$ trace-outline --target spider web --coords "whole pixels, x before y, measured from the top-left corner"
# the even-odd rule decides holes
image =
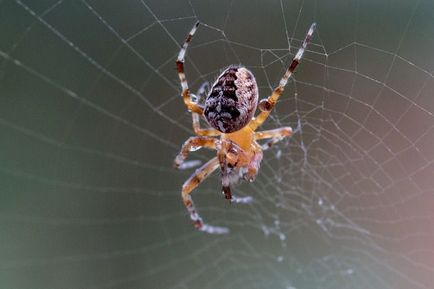
[[[64,0],[44,1],[0,0],[0,173],[2,180],[0,199],[0,283],[2,288],[324,288],[433,288],[434,256],[434,163],[434,79],[434,4],[429,1],[221,1],[68,1]],[[191,117],[182,103],[179,84],[174,65],[180,44],[196,20],[203,22],[187,52],[186,71],[190,86],[194,92],[206,81],[212,81],[227,64],[242,63],[256,74],[261,97],[267,97],[279,80],[312,22],[318,22],[318,27],[299,67],[263,128],[294,127],[296,134],[265,152],[260,172],[255,182],[234,187],[237,193],[254,197],[251,204],[230,205],[222,198],[218,173],[205,181],[192,195],[206,222],[231,228],[229,235],[207,235],[194,230],[181,201],[180,187],[194,170],[175,171],[170,166],[184,139],[192,135]],[[213,153],[201,150],[191,154],[190,160],[205,162]]]

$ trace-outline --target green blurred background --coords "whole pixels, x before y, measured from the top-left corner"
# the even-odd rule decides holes
[[[434,3],[430,1],[310,1],[198,1],[144,1],[0,0],[0,288],[14,289],[89,288],[298,288],[434,288],[434,164],[434,55]],[[221,69],[230,64],[242,63],[255,73],[262,98],[276,85],[312,22],[318,22],[318,28],[293,81],[289,83],[274,113],[264,128],[291,126],[298,129],[294,137],[279,144],[265,154],[258,178],[254,183],[239,185],[234,191],[255,198],[251,205],[230,205],[221,196],[218,172],[192,193],[197,207],[208,223],[230,227],[229,235],[207,235],[194,230],[181,202],[180,191],[182,184],[194,170],[174,171],[172,161],[184,140],[192,135],[191,119],[182,102],[174,61],[185,36],[197,19],[202,22],[187,54],[186,73],[193,92],[205,81],[212,82]],[[206,161],[213,153],[201,150],[192,154],[192,159]]]

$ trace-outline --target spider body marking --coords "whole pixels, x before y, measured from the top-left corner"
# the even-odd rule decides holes
[[[223,133],[230,133],[237,131],[246,126],[253,116],[257,106],[258,100],[258,87],[254,75],[245,67],[235,65],[231,65],[222,72],[213,85],[205,102],[205,106],[204,115],[209,125],[215,129]]]
[[[241,179],[253,181],[257,175],[263,155],[262,151],[267,149],[277,142],[293,134],[291,127],[285,127],[263,131],[256,131],[259,126],[267,119],[295,69],[300,62],[304,52],[313,35],[316,26],[314,22],[308,31],[302,44],[277,86],[269,97],[260,101],[258,106],[258,87],[254,75],[246,68],[240,65],[231,65],[223,71],[212,86],[203,106],[198,103],[198,97],[191,95],[184,71],[184,60],[187,48],[199,24],[198,21],[188,35],[179,53],[176,65],[181,84],[183,101],[192,114],[193,128],[197,136],[190,137],[183,145],[174,162],[174,167],[179,168],[190,152],[202,147],[218,151],[216,156],[211,159],[196,171],[182,186],[182,196],[184,204],[188,211],[195,227],[201,231],[219,234],[228,233],[228,228],[207,225],[202,219],[197,212],[190,194],[198,185],[216,169],[220,167],[222,186],[222,191],[225,197],[233,202],[244,203],[250,202],[251,198],[241,198],[232,195],[230,187]],[[200,116],[204,117],[211,128],[200,128]],[[264,139],[269,139],[265,144],[261,145],[256,141]],[[254,116],[257,106],[261,112],[255,118]],[[204,84],[199,90],[204,91]]]

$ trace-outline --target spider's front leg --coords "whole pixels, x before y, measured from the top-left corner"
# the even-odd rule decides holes
[[[195,137],[191,137],[183,144],[181,149],[179,153],[175,159],[173,165],[175,168],[179,168],[180,166],[184,161],[187,157],[190,151],[192,151],[202,148],[200,147],[205,147],[211,149],[216,149],[216,145],[217,139],[211,138],[212,137],[196,136]]]
[[[196,103],[191,100],[188,83],[185,75],[184,70],[185,55],[189,44],[191,40],[199,25],[197,21],[189,33],[180,51],[179,52],[176,64],[177,69],[179,78],[181,83],[182,91],[182,96],[185,104],[190,111],[196,113],[203,114],[203,108]]]
[[[287,69],[284,75],[281,79],[278,86],[274,89],[272,95],[266,99],[260,100],[259,107],[261,111],[258,116],[251,120],[249,124],[250,128],[254,131],[267,119],[275,105],[278,99],[283,92],[286,85],[296,68],[300,62],[306,48],[312,37],[317,23],[313,23],[307,33],[302,44],[297,53],[293,59],[290,65]]]
[[[195,172],[184,184],[182,188],[182,196],[184,204],[188,211],[193,222],[195,227],[201,231],[214,234],[224,234],[229,232],[229,228],[213,226],[204,223],[202,219],[197,212],[190,194],[198,185],[216,169],[218,168],[219,164],[217,157],[214,157]]]

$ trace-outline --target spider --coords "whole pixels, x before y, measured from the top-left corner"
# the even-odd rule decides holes
[[[193,174],[182,186],[182,198],[195,227],[199,230],[204,232],[221,234],[229,232],[227,228],[208,225],[202,219],[197,212],[190,194],[203,180],[219,167],[221,172],[222,191],[226,199],[243,202],[243,199],[232,197],[230,186],[242,179],[252,182],[257,175],[263,155],[262,151],[270,147],[275,143],[293,134],[291,127],[285,127],[263,131],[256,131],[261,124],[267,119],[292,74],[299,63],[306,48],[312,37],[316,23],[311,25],[300,48],[277,86],[269,97],[258,102],[258,87],[254,76],[251,71],[241,65],[231,65],[223,70],[209,90],[204,105],[199,104],[198,97],[190,94],[188,85],[184,71],[184,59],[189,44],[200,23],[196,22],[187,37],[179,53],[176,63],[177,70],[182,89],[183,101],[192,115],[193,128],[196,135],[187,139],[174,161],[174,167],[179,168],[186,158],[189,152],[203,147],[217,151],[217,156],[211,159],[198,169]],[[199,117],[204,117],[210,127],[201,129]],[[260,146],[256,140],[269,139],[264,145]],[[260,112],[256,117],[253,116],[258,105]]]

